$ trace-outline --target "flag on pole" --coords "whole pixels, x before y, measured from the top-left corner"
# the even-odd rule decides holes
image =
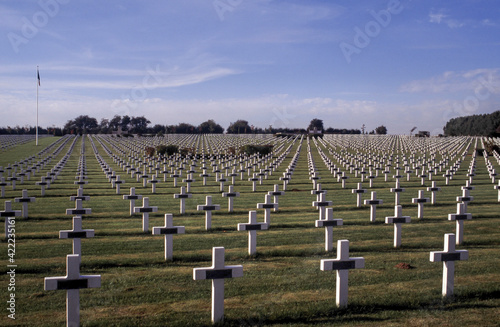
[[[38,84],[40,87],[40,78],[39,71],[37,68],[37,72]]]

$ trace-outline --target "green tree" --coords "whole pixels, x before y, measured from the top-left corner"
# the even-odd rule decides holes
[[[224,128],[213,120],[209,120],[202,123],[198,126],[198,129],[200,133],[222,134],[224,132]]]
[[[93,133],[97,129],[98,125],[97,119],[86,115],[81,115],[73,119],[68,121],[64,127],[64,130],[68,133],[74,133],[78,134]]]
[[[387,128],[384,126],[382,125],[380,126],[375,129],[375,133],[379,135],[383,135],[387,134]]]
[[[131,122],[131,118],[127,115],[124,115],[121,120],[120,125],[123,131],[127,131],[129,130],[129,126]]]
[[[115,115],[109,122],[109,126],[112,130],[117,131],[120,126],[122,119],[123,118],[119,115]]]
[[[314,128],[319,131],[323,131],[324,127],[323,126],[323,120],[315,118],[316,119],[312,119],[307,129],[307,131],[312,130],[314,130]]]
[[[251,134],[252,130],[250,126],[248,125],[248,121],[244,120],[238,120],[235,122],[230,124],[228,128],[227,129],[227,133],[232,134]]]
[[[133,133],[140,133],[138,134],[146,133],[148,124],[151,123],[148,119],[143,116],[139,116],[141,117],[132,117],[130,122],[131,128],[132,126],[131,131]]]

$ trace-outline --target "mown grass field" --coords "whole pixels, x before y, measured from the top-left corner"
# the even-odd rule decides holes
[[[435,205],[424,204],[424,219],[417,219],[417,205],[410,200],[432,184],[428,179],[422,187],[419,179],[412,173],[410,181],[401,178],[403,215],[411,216],[411,223],[402,225],[402,247],[393,248],[393,226],[384,224],[384,217],[394,215],[394,194],[388,190],[396,184],[391,176],[386,183],[381,172],[370,190],[367,180],[362,186],[369,191],[362,198],[368,199],[372,190],[385,202],[377,207],[377,222],[369,223],[369,206],[356,207],[356,195],[351,193],[361,179],[346,171],[348,178],[345,190],[332,176],[319,155],[318,147],[338,165],[325,146],[311,141],[310,148],[323,189],[327,190],[326,200],[333,201],[334,218],[342,218],[345,225],[334,228],[334,252],[324,252],[324,229],[313,227],[319,212],[310,205],[316,198],[311,192],[307,159],[307,142],[303,141],[297,164],[285,195],[279,198],[279,212],[271,212],[271,225],[268,231],[258,231],[256,256],[247,256],[247,232],[237,232],[237,223],[248,222],[248,210],[254,210],[274,184],[283,184],[279,180],[297,149],[299,142],[289,143],[293,147],[282,163],[253,193],[246,173],[243,181],[237,176],[234,188],[242,195],[234,200],[234,213],[227,213],[227,198],[222,197],[212,171],[206,186],[202,186],[200,159],[191,189],[192,197],[186,201],[186,214],[179,215],[179,200],[172,197],[184,184],[180,177],[177,188],[169,177],[165,183],[160,175],[155,194],[127,174],[108,156],[100,143],[95,140],[96,149],[109,166],[124,180],[121,195],[116,194],[99,165],[88,137],[82,154],[80,137],[55,183],[40,197],[40,187],[34,184],[68,152],[70,142],[34,177],[15,188],[7,185],[4,200],[20,197],[22,189],[27,189],[30,196],[36,196],[36,202],[29,204],[29,219],[16,218],[16,279],[15,284],[16,320],[9,319],[4,308],[0,324],[7,326],[63,326],[65,321],[65,291],[43,291],[44,277],[66,275],[66,255],[72,252],[71,240],[59,239],[59,230],[72,229],[71,216],[65,214],[66,209],[76,207],[68,196],[76,194],[75,178],[80,157],[85,156],[88,185],[84,185],[84,194],[91,198],[82,204],[93,212],[83,217],[83,228],[95,230],[95,237],[83,240],[81,274],[101,274],[101,288],[80,290],[81,326],[210,326],[211,281],[193,281],[193,268],[210,266],[212,246],[226,247],[226,265],[242,264],[245,276],[225,281],[225,326],[246,326],[499,326],[500,317],[500,206],[482,156],[478,156],[471,194],[474,198],[467,210],[474,218],[464,222],[464,243],[456,248],[469,250],[469,260],[456,262],[454,297],[448,300],[441,297],[442,263],[429,262],[429,251],[442,251],[444,233],[455,233],[455,222],[448,221],[448,214],[456,212],[456,197],[460,196],[474,149],[473,143],[449,185],[445,185],[443,171],[432,178],[440,188]],[[320,271],[320,259],[336,258],[336,240],[350,240],[350,256],[365,257],[365,268],[349,271],[349,305],[339,310],[335,305],[335,273]],[[158,206],[158,212],[150,215],[150,233],[142,233],[141,215],[129,216],[129,201],[121,199],[131,186],[136,188],[136,193],[149,197],[150,206]],[[152,226],[163,226],[165,213],[174,213],[174,225],[186,226],[186,234],[174,236],[174,260],[164,262],[163,237],[151,235]],[[44,138],[36,148],[33,142],[0,152],[0,166],[6,166],[37,153],[57,138]],[[204,212],[196,211],[196,205],[205,203],[205,195],[212,195],[214,204],[221,204],[221,210],[213,212],[211,231],[204,230]],[[2,272],[0,279],[3,304],[8,298],[8,275]],[[4,239],[1,244],[2,271],[8,268],[7,243]],[[419,157],[423,154],[406,149],[394,155]],[[413,269],[400,269],[395,266],[407,262]],[[103,143],[113,152],[118,151],[104,139]],[[490,161],[500,173],[499,164],[490,156]],[[258,210],[258,220],[263,222],[263,210]],[[450,164],[460,157],[450,154]],[[20,203],[13,203],[13,209],[21,209]],[[437,161],[444,154],[438,152]],[[345,153],[356,153],[346,148]]]

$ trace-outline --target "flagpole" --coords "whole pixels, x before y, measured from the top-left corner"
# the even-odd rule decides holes
[[[37,75],[36,80],[37,90],[36,107],[36,146],[38,146],[38,97],[39,79],[39,68],[37,64]]]

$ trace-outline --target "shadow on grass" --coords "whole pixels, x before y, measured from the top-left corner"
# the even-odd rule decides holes
[[[354,324],[366,322],[383,323],[394,318],[385,314],[383,319],[376,314],[382,313],[393,312],[392,316],[396,316],[408,312],[416,312],[421,311],[423,316],[431,312],[466,310],[476,308],[491,309],[497,306],[473,302],[500,298],[500,290],[480,291],[463,292],[449,299],[437,298],[434,300],[423,301],[412,304],[394,304],[396,303],[370,305],[350,304],[344,308],[332,308],[326,311],[320,312],[316,311],[312,313],[310,312],[283,312],[272,317],[268,315],[256,315],[243,319],[227,319],[219,326],[254,326],[277,325],[292,325],[296,324],[305,325],[328,324]]]

